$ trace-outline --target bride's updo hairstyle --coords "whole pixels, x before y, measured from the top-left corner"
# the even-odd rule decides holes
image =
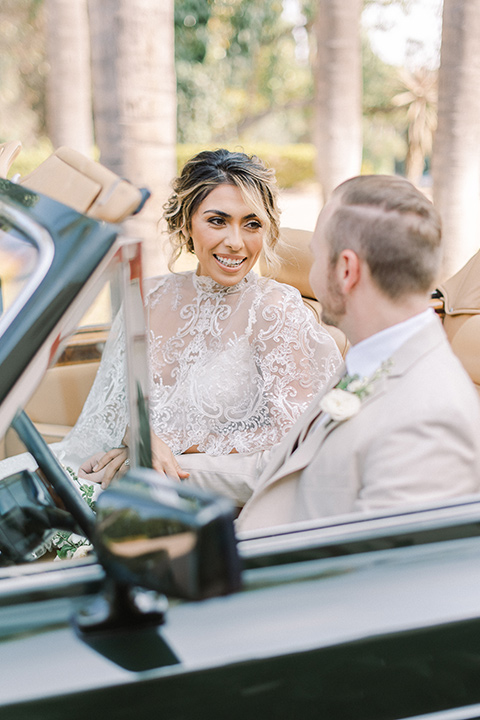
[[[278,191],[274,170],[268,169],[258,157],[240,152],[230,152],[224,148],[212,151],[204,151],[187,161],[180,175],[173,182],[173,193],[163,207],[172,251],[168,265],[170,271],[184,248],[189,252],[194,253],[193,242],[191,236],[191,220],[198,207],[212,190],[222,184],[234,185],[241,191],[244,201],[256,214],[263,225],[265,232],[263,247],[264,258],[270,267],[275,267],[278,263],[275,250],[279,237],[279,210],[277,204]]]

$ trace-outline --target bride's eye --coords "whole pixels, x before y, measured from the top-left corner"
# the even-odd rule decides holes
[[[208,219],[208,223],[216,226],[220,226],[224,224],[225,220],[222,217],[218,216],[214,216]]]

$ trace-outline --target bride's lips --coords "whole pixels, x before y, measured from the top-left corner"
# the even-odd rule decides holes
[[[247,257],[235,257],[223,255],[213,254],[213,256],[222,268],[228,271],[235,271],[246,261]]]

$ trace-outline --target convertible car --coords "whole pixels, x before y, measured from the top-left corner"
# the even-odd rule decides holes
[[[480,501],[472,497],[403,512],[345,516],[241,535],[234,532],[234,510],[226,500],[165,481],[150,467],[148,409],[140,291],[141,261],[139,244],[122,235],[122,226],[74,209],[27,185],[0,179],[0,447],[3,458],[21,451],[20,442],[33,456],[39,468],[21,467],[0,480],[0,718],[7,720],[161,718],[184,720],[188,718],[379,720],[414,718],[454,720],[480,717]],[[88,309],[98,294],[110,309],[123,302],[127,337],[131,463],[128,473],[99,496],[93,511],[45,441],[57,440],[69,422],[55,388],[64,385],[72,404],[79,386],[91,382],[105,338],[104,329],[83,326]],[[50,547],[59,530],[87,538],[93,549],[86,557],[54,561]],[[138,196],[132,206],[140,206],[145,197]]]

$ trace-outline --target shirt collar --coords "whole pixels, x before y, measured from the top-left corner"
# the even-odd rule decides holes
[[[385,329],[371,336],[351,347],[347,353],[345,361],[347,370],[349,375],[357,375],[362,378],[369,377],[386,361],[411,337],[430,323],[435,312],[430,308],[412,317],[407,320]]]

